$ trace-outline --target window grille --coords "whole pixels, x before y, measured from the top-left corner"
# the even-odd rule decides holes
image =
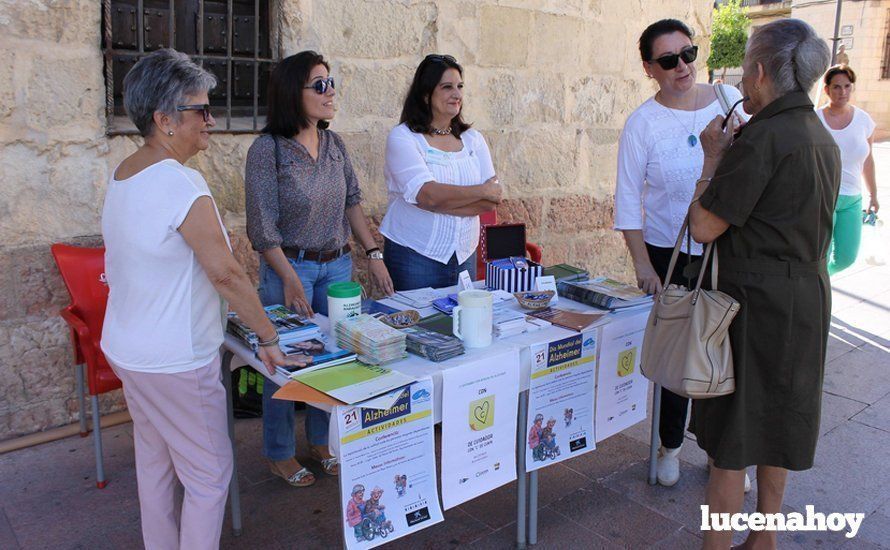
[[[107,134],[137,134],[135,127],[127,118],[123,105],[123,79],[129,69],[143,56],[157,49],[169,47],[185,53],[217,77],[217,86],[209,95],[212,112],[217,124],[213,131],[231,133],[257,133],[265,123],[265,99],[268,76],[279,55],[278,13],[273,0],[103,0],[103,47],[106,90]]]

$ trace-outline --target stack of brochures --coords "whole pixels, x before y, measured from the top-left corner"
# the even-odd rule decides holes
[[[524,333],[527,327],[526,318],[526,314],[508,307],[506,302],[502,302],[494,306],[493,310],[492,321],[494,335],[500,338],[505,338],[519,334]]]
[[[413,326],[400,330],[406,334],[406,345],[409,352],[435,362],[440,362],[465,353],[463,343],[457,338],[417,326]]]
[[[323,365],[331,366],[348,362],[357,358],[357,355],[351,351],[329,346],[319,339],[314,338],[300,342],[288,344],[282,347],[286,355],[291,356],[296,356],[303,355],[312,359],[311,366]],[[288,377],[295,372],[305,367],[293,366],[276,366],[278,373]]]
[[[404,291],[399,291],[394,294],[391,299],[413,309],[421,309],[430,307],[435,299],[442,297],[447,296],[447,292],[440,290],[436,290],[430,287]]]
[[[596,307],[613,310],[644,306],[652,302],[652,298],[637,287],[605,277],[598,277],[586,281],[560,282],[557,286],[558,296]]]
[[[268,317],[276,328],[280,339],[279,345],[285,354],[289,353],[287,346],[315,338],[324,338],[318,326],[311,322],[300,319],[299,315],[282,305],[271,305],[264,308]],[[233,311],[228,313],[227,331],[236,336],[256,352],[259,340],[255,332],[250,329]]]
[[[358,360],[373,365],[382,365],[406,357],[406,335],[402,332],[387,325],[368,313],[338,321],[335,330],[338,346],[344,349],[350,350],[358,354]]]

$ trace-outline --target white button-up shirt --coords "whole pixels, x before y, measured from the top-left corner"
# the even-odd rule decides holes
[[[478,245],[480,225],[478,216],[456,216],[431,212],[417,207],[417,195],[424,184],[428,182],[462,186],[478,185],[495,175],[489,149],[483,137],[478,131],[470,129],[462,133],[463,149],[458,152],[445,152],[430,146],[423,135],[413,132],[403,123],[391,130],[387,140],[385,163],[385,177],[388,190],[389,206],[379,229],[384,236],[398,244],[412,249],[425,256],[445,264],[456,254],[458,263],[463,263],[472,255]]]

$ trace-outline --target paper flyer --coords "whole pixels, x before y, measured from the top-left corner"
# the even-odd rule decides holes
[[[383,409],[358,406],[339,406],[335,408],[341,468],[340,485],[344,539],[348,549],[363,549],[372,548],[430,526],[443,520],[438,498],[433,433],[433,387],[431,379],[426,378],[387,394],[394,400],[389,408]]]
[[[414,378],[385,367],[365,364],[358,361],[352,361],[348,363],[332,366],[319,365],[319,369],[310,367],[292,375],[293,379],[327,394],[344,403],[354,404],[376,396],[393,389],[411,383]]]
[[[596,397],[596,429],[597,443],[645,419],[648,388],[648,380],[642,376],[639,368],[642,342],[649,311],[645,310],[638,312],[618,315],[609,323],[603,326],[601,350],[598,373]]]
[[[485,369],[477,362],[470,362],[460,367],[443,370],[442,423],[442,499],[445,510],[451,508],[512,481],[516,478],[516,455],[517,405],[519,389],[519,352],[511,349],[509,354],[496,360],[486,360]]]
[[[531,471],[595,450],[593,396],[597,349],[597,328],[570,337],[549,343],[533,345],[530,349],[532,362],[526,430],[526,471]]]

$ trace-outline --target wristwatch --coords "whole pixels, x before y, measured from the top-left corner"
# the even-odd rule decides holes
[[[372,260],[383,260],[383,254],[379,248],[373,248],[366,251],[367,257]]]

